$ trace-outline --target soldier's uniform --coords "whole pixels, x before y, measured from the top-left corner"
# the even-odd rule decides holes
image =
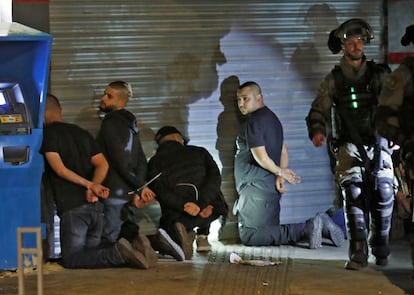
[[[394,192],[393,185],[393,167],[391,157],[392,152],[388,147],[388,142],[376,134],[374,118],[377,107],[377,98],[381,90],[382,81],[387,71],[386,67],[377,64],[363,56],[361,68],[354,68],[343,56],[339,64],[328,74],[322,82],[306,119],[310,138],[319,133],[331,137],[336,153],[335,179],[343,193],[347,223],[348,235],[350,239],[349,259],[346,269],[358,269],[368,265],[368,236],[370,232],[369,243],[376,258],[376,265],[386,265],[390,252],[388,244],[392,213]],[[341,36],[358,36],[369,40],[373,38],[371,29],[368,24],[359,19],[351,19],[343,24],[335,31],[337,40]],[[339,52],[340,43],[333,46],[339,50],[332,50],[331,42],[330,47],[333,53]]]
[[[380,134],[396,144],[400,145],[400,161],[404,168],[405,172],[406,180],[408,184],[408,193],[412,198],[414,179],[414,52],[413,56],[405,58],[398,68],[393,71],[384,81],[383,88],[379,100],[379,105],[377,113],[377,127]],[[414,25],[406,27],[406,33],[401,40],[402,45],[406,46],[410,43],[414,43]],[[410,233],[412,263],[414,267],[414,221],[413,216],[410,216],[411,220]]]

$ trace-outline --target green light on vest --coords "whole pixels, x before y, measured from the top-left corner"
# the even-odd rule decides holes
[[[355,89],[354,87],[350,87],[351,97],[351,102],[352,100],[351,104],[352,108],[356,109],[357,107],[358,109],[357,95],[355,93]]]

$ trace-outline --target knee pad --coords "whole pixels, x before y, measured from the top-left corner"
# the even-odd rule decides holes
[[[362,193],[362,182],[352,182],[345,186],[345,191],[347,199],[355,200],[359,198]]]
[[[371,205],[371,212],[373,212],[374,218],[387,219],[387,221],[387,222],[391,222],[388,219],[391,219],[393,207],[394,195],[394,190],[391,179],[383,178],[377,179],[377,189],[375,193],[375,203]]]
[[[362,187],[363,183],[361,182],[350,182],[345,185],[345,202],[347,214],[348,213],[358,214],[364,211],[365,206],[363,198],[363,191]]]
[[[378,194],[377,197],[379,201],[387,203],[392,202],[394,195],[393,179],[384,178],[380,178],[378,179],[377,180],[377,190]]]
[[[373,235],[374,240],[379,239],[387,238],[391,227],[391,223],[393,207],[394,194],[394,190],[391,179],[383,178],[377,180],[377,189],[375,193],[374,203],[370,205],[371,209],[372,222],[371,227]]]
[[[365,206],[362,185],[364,184],[361,182],[350,182],[345,185],[345,200],[346,208],[347,222],[350,239],[357,241],[365,240],[367,237],[367,230],[366,219],[364,210]]]
[[[363,214],[349,214],[348,212],[347,216],[348,222],[348,228],[351,241],[352,240],[358,241],[365,240],[366,240],[367,236],[367,229],[365,217]]]

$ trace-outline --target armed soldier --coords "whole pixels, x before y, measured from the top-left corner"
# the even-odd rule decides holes
[[[347,227],[349,239],[349,260],[346,264],[345,269],[358,270],[368,265],[368,243],[371,246],[377,265],[387,265],[390,252],[388,244],[392,213],[394,192],[393,183],[393,167],[391,157],[392,152],[385,140],[376,135],[374,116],[377,106],[377,98],[381,90],[382,81],[387,71],[387,67],[368,61],[364,53],[364,45],[374,38],[373,32],[369,24],[361,19],[350,19],[331,32],[328,43],[330,50],[335,54],[343,50],[343,55],[340,61],[321,83],[306,120],[308,128],[309,136],[315,146],[320,147],[326,142],[326,137],[331,138],[335,157],[335,180],[342,192],[347,222]],[[371,234],[368,242],[368,235],[371,230]]]
[[[400,164],[401,170],[405,175],[396,175],[400,177],[405,177],[407,186],[404,190],[404,182],[402,188],[404,194],[403,199],[396,200],[403,205],[411,199],[404,199],[413,195],[414,172],[414,73],[414,54],[405,58],[402,62],[384,81],[383,89],[379,98],[379,107],[377,113],[377,124],[378,132],[383,136],[389,139],[392,143],[401,147],[400,152]],[[411,42],[414,46],[414,25],[410,25],[406,29],[405,35],[401,38],[401,45],[408,46]],[[412,212],[412,207],[407,210],[412,215],[406,217],[411,218],[410,231],[411,254],[413,266],[414,266],[414,226]],[[414,278],[414,270],[411,278]]]

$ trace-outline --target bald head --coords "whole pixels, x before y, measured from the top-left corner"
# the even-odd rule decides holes
[[[241,90],[245,88],[250,88],[251,92],[255,95],[261,95],[262,93],[261,88],[257,83],[252,81],[248,81],[239,86],[239,90]]]
[[[60,103],[56,96],[52,94],[48,93],[46,97],[45,109],[44,118],[44,124],[46,125],[50,124],[54,122],[58,122],[63,121],[62,110]]]
[[[247,115],[251,113],[264,106],[263,98],[260,86],[255,82],[251,81],[242,84],[239,88],[237,95],[237,100],[239,109],[242,115]]]

